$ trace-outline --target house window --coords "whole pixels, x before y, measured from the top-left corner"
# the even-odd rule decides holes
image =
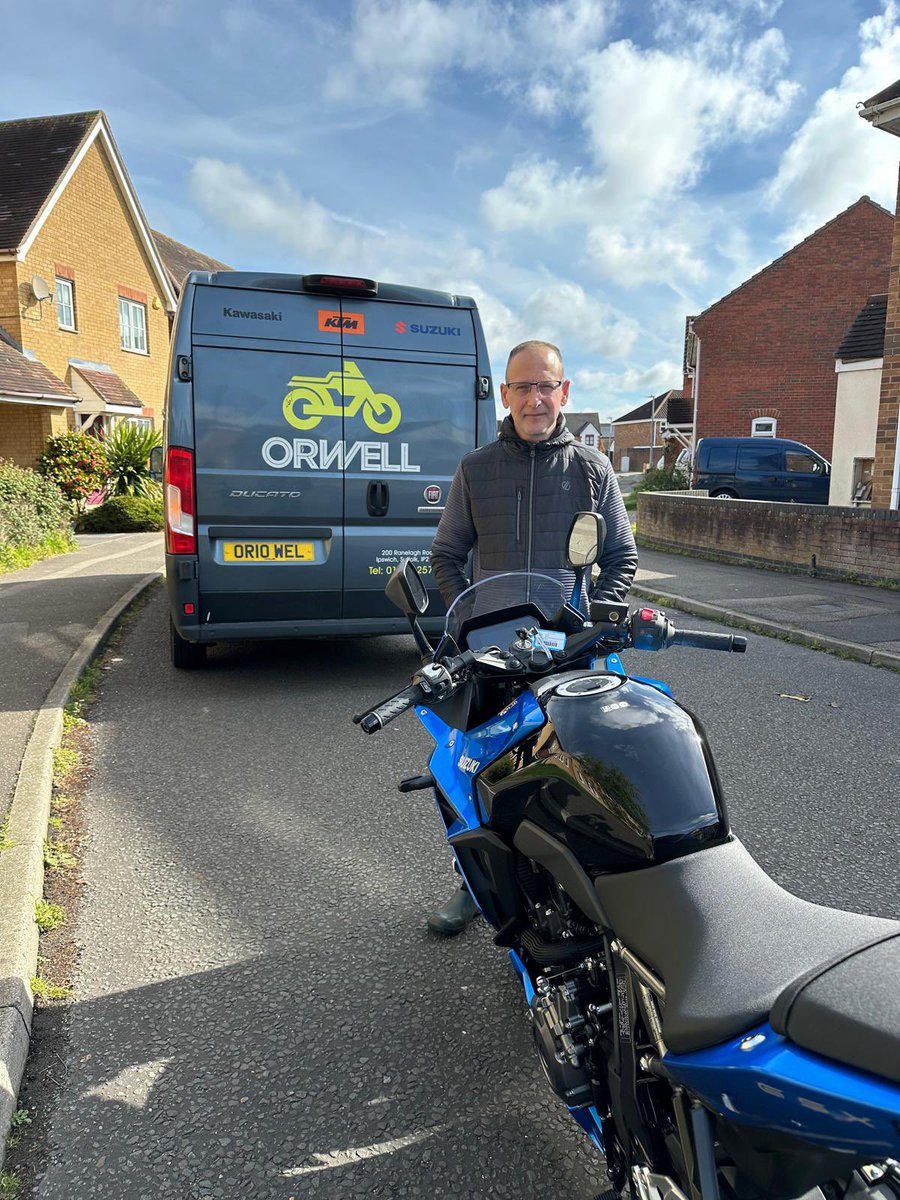
[[[592,433],[585,433],[583,438],[585,446],[591,447],[595,447],[595,435]]]
[[[70,331],[75,331],[74,285],[72,281],[61,277],[56,277],[55,284],[55,295],[59,328]]]
[[[126,350],[147,353],[146,320],[146,309],[145,305],[119,296],[119,314],[121,347]]]
[[[853,463],[853,475],[851,495],[853,503],[857,505],[870,502],[874,470],[874,458],[854,458]]]
[[[759,417],[752,420],[751,436],[758,437],[775,437],[777,428],[777,419],[769,417]]]
[[[133,417],[131,418],[127,418],[127,423],[143,431],[153,430],[153,422],[151,418],[141,417]]]

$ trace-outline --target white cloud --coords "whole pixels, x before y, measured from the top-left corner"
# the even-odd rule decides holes
[[[408,107],[420,105],[452,70],[478,72],[543,116],[557,112],[569,60],[603,39],[614,0],[561,0],[512,4],[499,0],[358,0],[347,38],[347,51],[327,76],[326,91],[331,99],[365,99],[369,105],[398,104]]]
[[[501,185],[488,189],[482,197],[482,216],[493,231],[506,234],[521,231],[547,233],[570,227],[584,227],[587,258],[602,276],[626,286],[678,279],[697,282],[707,274],[700,247],[710,234],[708,215],[684,200],[706,171],[713,156],[727,146],[752,140],[772,130],[782,120],[798,88],[783,75],[788,57],[781,32],[770,27],[753,39],[746,34],[733,11],[718,12],[679,0],[660,2],[657,38],[666,45],[644,48],[626,39],[580,55],[570,103],[579,119],[592,167],[571,170],[546,157],[532,155],[513,163]],[[771,11],[749,0],[746,7]]]
[[[612,358],[624,358],[631,352],[638,338],[639,326],[634,319],[615,313],[608,304],[585,293],[582,287],[572,281],[552,281],[543,286],[529,296],[520,310],[519,323],[522,338],[536,338],[557,342],[565,354],[567,344],[575,343],[592,353]]]
[[[860,27],[860,61],[845,72],[838,85],[823,92],[781,159],[778,170],[765,192],[767,201],[793,216],[783,236],[784,245],[792,245],[852,203],[862,194],[868,194],[893,211],[900,143],[892,136],[873,129],[859,117],[855,105],[889,85],[897,78],[900,59],[900,10],[894,0],[889,0],[882,13],[863,22]]]
[[[573,375],[570,402],[575,409],[594,409],[610,417],[621,415],[621,404],[616,402],[616,397],[633,393],[637,395],[634,404],[640,403],[640,397],[648,398],[670,388],[680,388],[683,381],[681,364],[671,360],[662,360],[647,368],[631,367],[620,373],[612,373],[587,369],[576,371]]]

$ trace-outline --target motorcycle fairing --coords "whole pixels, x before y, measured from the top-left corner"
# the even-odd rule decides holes
[[[501,756],[519,741],[542,727],[547,718],[532,692],[525,691],[503,711],[474,730],[463,732],[448,725],[429,708],[419,705],[415,711],[423,725],[436,744],[430,763],[430,769],[440,791],[455,811],[456,817],[447,829],[449,837],[481,827],[486,820],[474,790],[474,778],[480,770]]]
[[[824,1058],[797,1047],[764,1023],[738,1038],[710,1048],[683,1055],[668,1053],[663,1060],[667,1073],[702,1098],[709,1107],[734,1124],[765,1130],[776,1130],[835,1151],[870,1156],[870,1161],[900,1153],[900,1086]]]
[[[603,669],[637,681],[645,683],[656,688],[671,698],[675,698],[669,686],[662,681],[651,678],[634,675],[629,676],[624,667],[618,654],[613,652],[607,655],[603,661]],[[601,669],[601,660],[595,657],[592,661],[592,669]]]

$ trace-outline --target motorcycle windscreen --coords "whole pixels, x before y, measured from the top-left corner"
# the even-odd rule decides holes
[[[337,345],[302,346],[246,339],[242,346],[193,344],[193,363],[199,570],[202,621],[217,623],[305,620],[340,617],[343,585],[343,483],[340,465],[324,459],[309,470],[308,448],[327,430],[329,437],[341,439],[341,363]],[[303,306],[306,296],[283,297],[287,303]]]
[[[475,349],[471,313],[466,310],[433,310],[405,305],[371,303],[366,310],[366,334],[377,329],[448,327],[447,311],[452,312],[453,326],[466,329],[466,341],[460,340],[457,353],[417,350],[408,339],[391,351],[355,346],[344,332],[345,467],[344,616],[361,618],[396,616],[397,610],[383,594],[388,577],[404,556],[412,559],[430,593],[427,617],[440,619],[446,610],[431,571],[431,545],[459,459],[475,446],[477,421]],[[421,335],[432,347],[442,334]],[[416,335],[393,334],[396,342]]]

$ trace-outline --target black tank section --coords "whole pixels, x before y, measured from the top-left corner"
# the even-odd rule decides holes
[[[634,680],[594,672],[564,676],[538,683],[534,689],[549,719],[542,729],[481,772],[476,785],[491,826],[511,835],[523,818],[529,819],[568,847],[591,874],[657,864],[728,841],[730,829],[718,776],[702,727],[693,715],[656,687]]]

